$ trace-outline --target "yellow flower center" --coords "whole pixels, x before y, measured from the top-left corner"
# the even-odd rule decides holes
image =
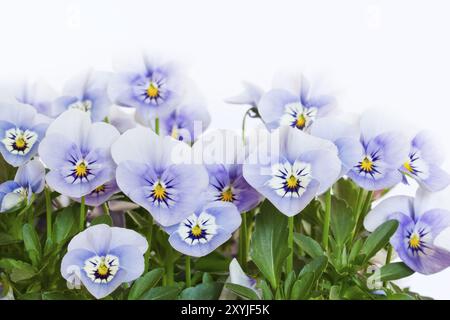
[[[166,198],[166,190],[162,184],[161,183],[157,183],[153,190],[154,199],[155,198],[159,200],[162,200]]]
[[[286,180],[286,184],[289,189],[293,189],[297,187],[298,183],[298,179],[294,176],[292,175]]]
[[[178,139],[179,137],[178,133],[178,129],[177,126],[173,126],[171,133],[171,137],[176,138],[174,139]]]
[[[227,188],[229,189],[224,190],[221,195],[221,200],[227,202],[232,202],[233,200],[233,194],[231,190],[231,188]]]
[[[410,237],[409,242],[409,246],[414,249],[418,249],[420,246],[420,238],[417,234],[414,234]]]
[[[75,175],[79,177],[86,177],[88,172],[87,165],[84,161],[81,161],[80,163],[76,165],[75,170]]]
[[[196,237],[200,236],[202,234],[202,230],[200,226],[198,224],[194,226],[191,230],[192,235]]]
[[[147,95],[152,98],[156,98],[159,94],[159,89],[157,85],[156,85],[152,82],[147,89]]]
[[[361,169],[366,172],[371,172],[373,169],[373,162],[367,157],[366,157],[362,160],[361,165]]]
[[[94,192],[98,193],[106,191],[105,190],[105,185],[102,185],[94,189]]]
[[[109,269],[104,262],[101,262],[99,266],[98,265],[97,273],[101,276],[106,276],[108,273]]]
[[[411,173],[413,173],[414,170],[413,169],[410,162],[408,161],[403,164],[403,165],[406,170]]]
[[[303,129],[306,123],[306,116],[305,118],[304,114],[302,114],[297,118],[296,123],[296,127],[301,129],[302,127]]]
[[[15,146],[19,149],[21,149],[25,147],[26,145],[26,141],[22,136],[18,136],[15,141]]]

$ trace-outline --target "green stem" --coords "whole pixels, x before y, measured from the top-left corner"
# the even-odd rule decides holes
[[[328,249],[328,241],[330,225],[331,215],[331,188],[326,192],[325,197],[325,214],[323,227],[322,240],[322,245],[325,251],[329,250]]]
[[[191,269],[190,256],[186,255],[185,260],[185,272],[186,284],[186,288],[192,287],[191,286]]]
[[[361,227],[363,223],[365,217],[368,212],[369,209],[372,202],[373,195],[373,191],[368,191],[366,195],[365,199],[359,214],[358,219],[356,222],[357,223],[356,225],[358,231]]]
[[[103,208],[104,214],[109,215],[110,215],[109,207],[108,206],[107,202],[104,202],[102,206]]]
[[[354,239],[357,233],[358,229],[358,223],[361,212],[365,190],[362,188],[360,188],[358,193],[356,206],[355,211],[355,226],[352,233],[352,238]]]
[[[32,204],[27,210],[27,215],[28,223],[32,226],[34,226],[34,208]]]
[[[155,121],[155,132],[158,136],[160,131],[159,126],[159,118],[156,118]]]
[[[290,249],[290,253],[287,259],[286,266],[286,274],[288,274],[292,271],[293,267],[293,245],[294,221],[294,216],[288,218],[288,248]]]
[[[154,217],[150,216],[150,225],[146,233],[146,237],[148,244],[148,249],[144,256],[145,260],[145,270],[148,271],[150,266],[150,259],[151,249],[153,230],[153,218]]]
[[[246,124],[246,120],[251,111],[251,109],[249,109],[249,111],[248,109],[244,115],[242,123],[242,137],[244,144],[245,142],[245,134]]]
[[[85,225],[86,213],[85,200],[85,196],[83,196],[82,198],[81,196],[80,214],[79,228],[80,232],[84,230]]]
[[[169,286],[174,284],[174,270],[173,251],[171,247],[170,248],[168,254],[168,256],[166,266],[167,284]]]
[[[46,213],[47,236],[47,240],[50,240],[52,236],[52,210],[51,193],[49,188],[45,188],[44,194],[45,193]]]
[[[248,237],[247,233],[247,213],[243,212],[241,216],[242,218],[241,229],[240,227],[239,243],[240,253],[239,251],[240,261],[241,267],[242,267],[244,271],[246,271],[247,259],[247,241]]]
[[[388,244],[386,256],[385,265],[386,265],[390,263],[392,257],[392,253],[393,249],[391,245],[389,244]],[[387,285],[387,281],[385,281],[384,283],[383,281],[383,286],[386,286]]]

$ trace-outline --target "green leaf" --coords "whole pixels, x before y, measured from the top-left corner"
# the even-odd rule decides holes
[[[315,276],[313,272],[307,272],[298,280],[295,282],[291,291],[290,299],[293,300],[304,300],[308,298],[311,292],[312,287],[313,285]]]
[[[284,282],[284,292],[285,296],[290,296],[291,290],[294,283],[297,277],[295,273],[295,271],[291,271],[286,278]]]
[[[155,287],[151,289],[140,298],[140,300],[176,300],[180,289],[179,287],[175,285],[176,286],[156,287]]]
[[[273,294],[267,282],[263,279],[259,281],[258,288],[260,288],[262,292],[262,296],[263,300],[273,300]]]
[[[379,269],[380,275],[380,281],[391,281],[407,277],[413,274],[414,270],[410,269],[407,265],[402,262],[394,262],[396,263],[392,263],[385,265]]]
[[[76,224],[76,216],[78,213],[79,206],[72,206],[64,209],[56,213],[56,218],[54,223],[53,234],[53,239],[56,244],[62,244],[72,235],[76,232],[75,228]]]
[[[332,198],[331,211],[332,209],[331,218],[331,228],[333,235],[338,247],[342,247],[347,241],[350,237],[354,228],[355,220],[351,209],[344,200],[341,200],[333,196]]]
[[[287,217],[279,212],[267,199],[261,206],[261,211],[256,217],[255,226],[255,230],[252,236],[251,247],[251,254],[252,259],[266,279],[270,282],[272,288],[276,288],[280,279],[282,267],[290,251],[286,244],[288,239],[288,221]]]
[[[6,233],[0,232],[0,246],[4,246],[13,244],[22,242],[22,240],[14,238],[14,237]]]
[[[209,276],[204,276],[208,274],[206,272],[203,277],[203,283],[199,284],[194,287],[187,288],[181,292],[179,299],[184,300],[217,300],[219,297],[223,286],[219,283],[213,281]]]
[[[352,264],[356,259],[359,254],[363,244],[363,240],[360,238],[353,243],[348,259],[349,263]]]
[[[356,185],[354,184],[352,180],[343,178],[339,180],[333,185],[333,195],[342,200],[345,201],[350,208],[356,208],[357,199],[358,193],[358,189]]]
[[[103,215],[96,217],[91,221],[91,225],[105,224],[109,226],[112,226],[113,222],[111,216],[107,214],[103,214]]]
[[[10,277],[11,281],[16,282],[27,280],[33,277],[37,274],[37,270],[33,266],[28,263],[18,260],[6,258],[3,259],[0,259],[0,268],[6,270],[10,272]]]
[[[328,258],[325,256],[321,256],[314,259],[306,265],[304,266],[299,275],[299,279],[308,273],[313,273],[314,275],[314,281],[317,281],[320,277],[324,271],[328,263]]]
[[[205,256],[198,259],[195,263],[195,270],[206,272],[219,273],[219,272],[226,273],[229,269],[229,265],[231,260],[220,253],[214,250],[213,252]]]
[[[260,300],[260,299],[255,291],[246,287],[236,284],[230,283],[226,283],[225,286],[227,288],[240,297],[247,300]]]
[[[164,268],[157,268],[147,273],[143,276],[137,279],[132,286],[128,296],[128,300],[136,300],[140,298],[144,293],[154,287],[162,277],[164,273]]]
[[[370,234],[364,243],[363,248],[362,246],[361,252],[365,255],[364,264],[380,250],[387,245],[391,237],[395,232],[398,226],[398,220],[391,220],[387,221],[374,230],[374,232]]]
[[[299,233],[294,233],[294,240],[297,245],[302,249],[310,256],[313,258],[320,256],[321,256],[325,253],[319,243],[310,237],[307,236]]]
[[[25,249],[27,252],[29,257],[32,262],[33,266],[38,266],[40,262],[42,253],[42,250],[40,240],[38,235],[34,228],[29,224],[25,224],[22,229],[23,231],[23,238]]]

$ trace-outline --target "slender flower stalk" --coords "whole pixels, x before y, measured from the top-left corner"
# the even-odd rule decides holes
[[[189,255],[186,255],[185,258],[185,276],[186,288],[187,288],[191,287],[191,269],[190,260],[191,260]]]
[[[325,215],[323,227],[322,240],[322,245],[325,251],[327,251],[328,247],[328,241],[330,225],[331,215],[331,188],[326,192],[325,197]]]
[[[159,126],[160,128],[159,123],[159,118],[156,118],[155,121],[155,132],[158,136],[159,134],[160,130]]]
[[[290,253],[287,259],[286,266],[286,274],[288,274],[292,271],[293,267],[293,255],[294,257],[293,250],[293,246],[294,220],[294,216],[290,216],[289,218],[288,216],[288,248],[290,249]]]
[[[104,214],[109,215],[110,215],[109,207],[108,206],[107,202],[104,202],[102,206],[104,213]]]
[[[86,215],[85,200],[85,196],[83,196],[82,198],[81,196],[80,214],[80,221],[79,228],[80,232],[84,230],[85,224]]]
[[[355,210],[354,215],[355,213],[355,227],[353,231],[353,235],[352,238],[354,239],[356,235],[358,228],[358,224],[356,223],[360,220],[359,219],[363,204],[363,202],[365,191],[363,188],[359,188]]]
[[[51,193],[49,187],[45,188],[45,193],[46,213],[47,233],[47,240],[51,239],[52,235],[52,212]]]
[[[145,233],[146,233],[146,237],[148,244],[148,249],[145,254],[144,256],[145,260],[145,269],[146,273],[149,269],[150,267],[150,259],[151,249],[153,230],[153,218],[154,217],[150,216],[150,225]]]
[[[386,256],[385,265],[388,265],[390,262],[392,257],[392,253],[393,249],[391,244],[388,244],[387,247],[387,251]],[[387,281],[385,281],[384,283],[383,281],[383,286],[386,286],[387,285]]]
[[[240,230],[239,241],[239,248],[240,258],[241,262],[240,263],[243,269],[246,270],[247,262],[247,251],[248,253],[247,244],[248,238],[247,217],[247,213],[245,212],[241,214],[242,220],[242,222]]]

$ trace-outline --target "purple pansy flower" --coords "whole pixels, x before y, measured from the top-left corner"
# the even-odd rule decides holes
[[[98,186],[88,194],[85,197],[85,205],[96,207],[101,205],[105,202],[109,200],[112,196],[120,191],[120,190],[115,179],[107,182],[99,186]],[[79,198],[74,199],[79,202],[82,200]]]
[[[240,214],[235,205],[230,203],[219,202],[208,204],[195,210],[194,212],[178,224],[165,229],[170,234],[169,241],[173,248],[186,255],[197,257],[201,257],[210,253],[231,238],[232,233],[240,226],[241,222]]]
[[[43,191],[45,183],[45,168],[39,160],[33,160],[18,168],[15,177],[13,181],[7,181],[1,184],[0,185],[0,212],[8,211],[25,201],[30,202],[32,195]]]
[[[59,114],[69,109],[77,109],[86,112],[90,115],[93,122],[103,121],[109,115],[109,109],[112,104],[108,97],[107,90],[110,74],[106,72],[94,71],[89,71],[78,75],[68,81],[64,86],[62,96],[55,100],[53,104],[53,109]]]
[[[404,163],[400,170],[417,181],[421,186],[432,192],[439,191],[447,187],[450,183],[450,175],[439,167],[444,162],[444,155],[441,153],[443,148],[437,145],[430,133],[426,131],[423,131],[419,133],[412,139],[409,154],[407,159]]]
[[[105,297],[111,293],[123,283],[131,282],[139,277],[143,273],[145,263],[143,255],[148,250],[148,244],[145,238],[133,230],[115,227],[110,227],[104,224],[100,224],[88,228],[74,237],[70,242],[68,246],[68,252],[64,257],[61,264],[61,274],[67,281],[73,284],[79,280],[93,296],[98,299]]]
[[[289,126],[301,130],[308,131],[311,125],[316,119],[329,115],[336,108],[336,101],[334,97],[329,94],[325,94],[315,88],[317,87],[311,85],[304,76],[300,75],[295,79],[283,77],[281,81],[274,81],[274,88],[262,95],[258,103],[258,110],[268,129],[272,130],[281,126]]]
[[[51,188],[66,196],[77,198],[87,195],[96,188],[113,179],[114,175],[115,165],[111,157],[110,148],[113,142],[119,137],[119,133],[113,126],[102,122],[92,123],[88,114],[79,110],[72,109],[65,112],[52,122],[48,129],[47,134],[39,148],[39,154],[42,160],[50,170],[45,179]]]
[[[113,144],[111,152],[114,160],[117,164],[116,178],[119,188],[133,201],[146,209],[158,223],[164,226],[168,226],[178,223],[191,214],[196,207],[198,202],[208,185],[208,174],[203,165],[191,164],[191,149],[187,144],[168,136],[164,137],[156,135],[150,128],[139,127],[127,131]]]
[[[249,82],[243,82],[243,87],[244,87],[243,91],[239,94],[225,99],[226,104],[227,103],[241,105],[249,105],[255,108],[259,107],[258,106],[258,103],[260,99],[264,92],[261,88],[256,85]]]
[[[398,169],[401,167],[407,157],[409,147],[406,139],[401,133],[384,129],[385,117],[377,113],[367,112],[361,117],[360,124],[361,135],[360,142],[359,160],[353,164],[352,169],[348,172],[348,176],[357,184],[361,187],[368,190],[379,190],[391,187],[402,181],[402,175]]]
[[[206,107],[203,103],[189,103],[185,104],[181,104],[177,109],[167,116],[160,118],[160,133],[163,135],[168,135],[174,138],[187,143],[192,143],[206,130],[210,123],[211,119],[208,111]]]
[[[439,204],[431,205],[430,199],[432,195],[424,190],[419,189],[415,198],[407,196],[394,196],[386,199],[381,202],[373,209],[369,213],[365,219],[364,224],[365,228],[369,231],[373,231],[384,222],[390,220],[398,220],[399,226],[395,234],[391,237],[390,242],[402,260],[406,264],[415,271],[424,274],[430,274],[438,272],[450,266],[450,251],[438,243],[437,238],[440,237],[442,232],[450,226],[450,211],[438,208]]]
[[[136,108],[137,117],[145,120],[148,126],[152,119],[166,115],[173,111],[180,101],[184,93],[183,90],[184,77],[180,74],[179,67],[171,63],[157,63],[151,60],[146,54],[141,57],[133,61],[134,65],[128,65],[120,70],[114,75],[108,87],[108,91],[111,98],[117,105],[125,107]]]
[[[221,201],[234,203],[240,212],[246,212],[253,209],[261,202],[263,198],[260,193],[250,186],[244,178],[242,173],[242,169],[245,158],[245,149],[242,142],[242,138],[230,131],[222,130],[217,130],[203,136],[194,144],[193,149],[195,153],[201,153],[204,162],[209,174],[209,186],[206,195],[207,201],[212,202]]]
[[[349,170],[353,168],[354,164],[360,160],[361,150],[362,148],[359,139],[360,136],[358,128],[350,122],[342,120],[337,117],[330,116],[316,120],[312,125],[310,134],[317,137],[328,140],[334,143],[338,150],[338,156],[342,163],[342,168],[340,176],[343,176],[347,174]]]
[[[56,91],[48,85],[48,83],[42,80],[31,82],[28,81],[21,83],[13,88],[13,94],[15,101],[20,103],[29,105],[36,109],[38,113],[45,116],[49,120],[56,117],[59,113],[55,112],[53,106],[53,102],[57,95]]]
[[[6,162],[13,166],[17,167],[27,162],[37,153],[39,144],[44,137],[48,124],[43,118],[39,117],[35,109],[29,105],[17,103],[8,103],[4,104],[0,104],[0,151]]]
[[[281,127],[271,133],[269,137],[270,145],[276,146],[279,150],[267,149],[267,141],[262,141],[256,150],[251,153],[243,167],[243,175],[248,183],[267,198],[279,211],[288,216],[296,215],[307,206],[310,201],[330,188],[337,179],[341,171],[341,163],[337,155],[337,149],[332,142],[309,135],[300,130],[288,127]]]

